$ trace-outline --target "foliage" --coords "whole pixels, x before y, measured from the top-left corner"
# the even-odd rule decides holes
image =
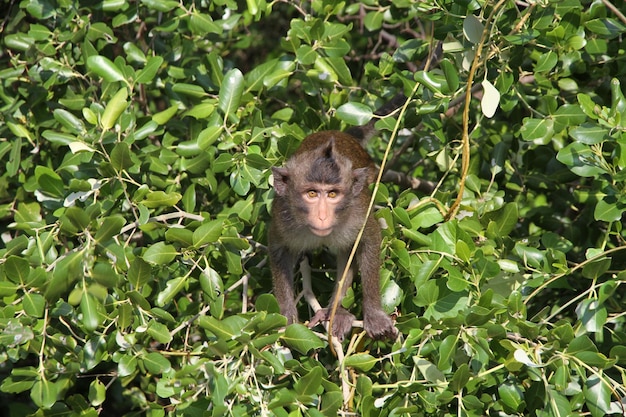
[[[54,2],[47,0],[1,1],[6,14],[2,23],[0,157],[0,409],[3,416],[45,415],[223,415],[331,416],[350,411],[363,416],[447,416],[520,415],[529,416],[624,415],[626,339],[623,213],[626,209],[625,6],[606,1],[566,0],[534,2],[423,1],[297,2],[255,0]],[[405,110],[377,122],[381,135],[370,143],[369,150],[381,164],[388,142],[392,153],[387,167],[422,181],[415,188],[384,182],[376,192],[377,216],[384,225],[382,298],[388,313],[397,313],[398,341],[373,343],[357,332],[345,343],[342,361],[333,356],[323,335],[299,324],[286,327],[272,294],[264,244],[271,202],[270,167],[281,164],[307,134],[322,129],[343,129],[368,120],[377,107],[401,90],[411,97]],[[465,180],[460,209],[448,222],[443,218],[457,197],[460,179]],[[316,278],[316,291],[326,300],[333,283]],[[321,253],[313,276],[324,278],[327,260]],[[359,286],[346,299],[358,317]],[[439,44],[444,56],[421,67]],[[471,153],[461,155],[465,136]]]

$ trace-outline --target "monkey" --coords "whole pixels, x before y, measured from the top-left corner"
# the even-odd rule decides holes
[[[294,285],[294,269],[302,254],[321,247],[326,247],[337,253],[337,284],[328,308],[319,310],[310,321],[311,328],[319,322],[330,320],[331,307],[338,296],[340,302],[352,282],[352,266],[348,271],[343,288],[339,288],[339,279],[346,266],[348,258],[362,225],[366,222],[363,235],[356,252],[356,260],[361,276],[363,299],[362,305],[364,329],[372,339],[396,338],[397,332],[392,320],[382,309],[379,282],[381,230],[374,216],[367,216],[371,193],[368,186],[375,181],[377,171],[373,161],[363,146],[363,142],[371,132],[352,129],[355,135],[339,131],[321,131],[307,136],[283,167],[272,167],[275,196],[271,212],[272,218],[269,230],[269,257],[273,280],[273,288],[282,314],[286,316],[289,324],[298,322]],[[332,336],[341,341],[351,329],[355,316],[339,305],[333,321]]]

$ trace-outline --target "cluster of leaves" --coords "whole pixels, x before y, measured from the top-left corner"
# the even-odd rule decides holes
[[[47,0],[1,1],[7,15],[2,22],[0,81],[0,369],[0,414],[8,416],[45,415],[223,415],[333,416],[350,410],[364,416],[526,415],[531,416],[626,415],[626,331],[622,217],[626,207],[626,101],[624,97],[626,10],[607,1],[561,0],[527,4],[503,0],[495,4],[467,1],[369,0],[352,4],[330,0],[299,2],[251,0],[61,2]],[[387,167],[422,182],[414,188],[384,182],[376,189],[377,216],[384,225],[382,294],[385,310],[397,313],[398,341],[372,343],[356,332],[338,361],[322,336],[299,324],[286,327],[273,297],[264,244],[271,202],[270,167],[281,164],[307,134],[322,129],[341,129],[370,120],[374,109],[401,90],[411,98],[404,111],[377,122],[381,135],[368,146],[379,163],[389,142],[393,154]],[[323,253],[314,272],[316,291],[325,299],[333,287]],[[464,182],[460,211],[448,221],[445,213],[457,197],[461,178]],[[358,316],[360,291],[356,285],[344,301]],[[440,45],[443,56],[421,66]],[[470,155],[462,155],[463,140],[469,141]]]

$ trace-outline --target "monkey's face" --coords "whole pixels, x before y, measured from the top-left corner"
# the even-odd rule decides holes
[[[315,184],[315,187],[308,187],[301,193],[301,197],[303,205],[306,209],[306,223],[311,232],[317,236],[322,237],[330,235],[337,223],[337,215],[341,208],[344,197],[344,193],[337,186],[330,186],[323,184]]]

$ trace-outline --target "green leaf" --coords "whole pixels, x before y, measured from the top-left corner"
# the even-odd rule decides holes
[[[6,164],[6,171],[8,175],[12,177],[16,175],[18,171],[21,161],[22,138],[17,137],[12,140],[11,149],[9,160]]]
[[[337,117],[338,117],[345,122],[354,125],[363,125],[370,121],[373,116],[373,111],[367,106],[363,104],[354,102],[350,102],[342,105],[337,109]]]
[[[243,318],[235,316],[230,316],[223,320],[219,320],[211,316],[202,316],[199,322],[200,326],[209,331],[224,341],[233,340],[240,335],[246,321]]]
[[[160,12],[165,12],[163,13],[169,12],[176,8],[180,6],[179,2],[174,0],[141,0],[141,3],[150,9]]]
[[[126,101],[128,97],[128,91],[126,87],[122,87],[122,88],[118,90],[114,96],[110,99],[101,116],[100,123],[103,129],[108,130],[113,127],[120,116],[128,106],[129,103]]]
[[[96,242],[101,244],[107,241],[113,237],[118,235],[125,223],[125,219],[120,215],[114,215],[102,219],[102,222],[95,235],[94,238]]]
[[[366,372],[373,368],[380,360],[367,353],[357,353],[352,355],[347,356],[344,361],[344,366],[356,369],[363,372]]]
[[[72,133],[77,134],[84,134],[86,130],[83,121],[75,116],[70,112],[64,109],[54,109],[53,115],[56,120]]]
[[[83,293],[80,304],[80,308],[82,315],[82,322],[86,329],[90,332],[96,330],[99,326],[101,322],[99,311],[103,307],[99,307],[99,301],[92,295],[87,291],[83,291]]]
[[[57,400],[58,390],[55,384],[42,377],[36,381],[31,390],[30,396],[34,403],[39,407],[45,409],[49,409],[55,404]]]
[[[169,371],[171,368],[171,364],[168,359],[161,354],[157,352],[151,352],[141,358],[141,360],[148,371],[153,374],[159,375]]]
[[[34,335],[33,331],[29,326],[25,326],[16,319],[10,319],[3,325],[3,329],[0,333],[0,346],[12,348],[27,343],[34,339]]]
[[[557,160],[564,164],[575,174],[584,177],[595,177],[607,173],[606,169],[602,166],[602,162],[599,157],[591,148],[584,144],[576,142],[568,145],[560,150],[557,155]]]
[[[620,220],[626,208],[624,208],[622,204],[619,204],[615,201],[607,201],[607,197],[597,202],[596,206],[594,210],[594,218],[599,221],[614,222]]]
[[[480,42],[484,28],[483,24],[474,15],[470,14],[463,21],[463,33],[467,40],[474,44],[478,44]]]
[[[558,55],[553,51],[547,51],[547,52],[540,54],[535,67],[535,72],[539,73],[544,72],[548,72],[552,70],[556,66],[558,62]]]
[[[167,344],[171,342],[173,338],[167,326],[154,320],[149,323],[147,330],[147,333],[156,341],[162,344]]]
[[[146,262],[158,265],[164,265],[169,263],[179,254],[176,250],[172,245],[168,245],[163,242],[157,242],[149,247],[144,253],[142,257]]]
[[[456,352],[456,346],[458,339],[458,335],[448,335],[441,343],[439,347],[439,359],[437,364],[437,368],[443,371],[448,370],[451,365],[451,362]]]
[[[158,294],[157,299],[157,305],[162,307],[169,303],[177,294],[187,286],[188,280],[186,277],[179,277],[168,280],[166,284],[166,288]]]
[[[234,68],[225,74],[219,93],[218,107],[223,111],[226,117],[234,117],[234,114],[239,106],[244,88],[244,80],[243,75],[239,69]]]
[[[5,264],[5,268],[4,272],[9,280],[17,284],[25,285],[28,281],[28,277],[30,273],[31,269],[28,261],[25,259],[17,256],[11,255],[6,259]]]
[[[603,379],[597,375],[591,375],[585,382],[583,386],[583,391],[587,406],[593,417],[603,417],[612,414],[611,409],[611,387],[610,383],[603,381]]]
[[[106,399],[106,387],[99,379],[95,379],[90,383],[89,388],[88,397],[89,401],[92,406],[97,407],[101,405]]]
[[[306,354],[311,350],[318,349],[324,347],[325,343],[321,340],[309,329],[305,326],[300,324],[292,324],[287,327],[283,336],[282,339],[288,346],[302,354]]]
[[[55,264],[51,279],[44,294],[45,298],[52,303],[56,302],[60,296],[67,292],[73,285],[82,273],[84,251],[75,251],[66,255]]]
[[[92,71],[101,77],[108,82],[122,81],[126,82],[125,77],[122,72],[111,60],[106,57],[98,55],[94,55],[87,58],[87,66],[91,72]]]
[[[43,192],[49,195],[57,197],[63,197],[65,193],[63,181],[59,175],[48,167],[38,166],[35,169],[35,177],[40,188]]]
[[[45,298],[41,294],[28,292],[24,294],[22,303],[25,313],[32,317],[38,318],[42,318],[45,310],[46,302]]]
[[[128,271],[127,278],[130,284],[135,288],[140,288],[152,278],[151,272],[152,268],[143,258],[136,257],[132,262]]]
[[[159,56],[153,56],[148,59],[146,64],[142,70],[138,71],[136,77],[134,81],[137,84],[146,84],[152,82],[163,62],[163,57]]]
[[[596,333],[602,333],[608,317],[608,313],[605,307],[601,306],[597,300],[587,299],[580,302],[576,308],[576,313],[580,321],[581,321],[587,332]]]
[[[170,207],[175,205],[182,199],[182,195],[180,193],[174,192],[167,193],[163,191],[155,191],[147,194],[145,198],[141,203],[147,208]]]
[[[538,145],[545,145],[549,143],[552,138],[554,131],[554,122],[550,119],[543,119],[525,118],[521,127],[520,132],[523,140],[533,142]]]
[[[193,234],[193,243],[196,248],[212,243],[216,242],[220,237],[222,233],[223,219],[218,219],[204,223],[195,230]]]
[[[589,145],[597,144],[609,139],[609,131],[595,124],[585,123],[570,130],[569,133],[572,138],[578,142]]]
[[[317,393],[321,387],[323,375],[323,369],[320,367],[314,367],[306,374],[297,380],[294,385],[294,389],[298,395],[313,395]]]
[[[445,375],[432,363],[425,359],[417,357],[414,357],[413,359],[417,367],[426,380],[431,383],[436,384],[440,384],[446,382]]]
[[[178,106],[174,105],[160,112],[153,115],[152,118],[152,122],[156,123],[157,126],[161,125],[165,125],[173,116],[175,116],[178,111]]]

